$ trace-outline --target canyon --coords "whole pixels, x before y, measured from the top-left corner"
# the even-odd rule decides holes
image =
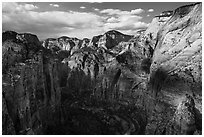
[[[86,38],[81,39],[64,36],[57,38],[49,38],[41,42],[36,35],[28,33],[19,33],[12,31],[7,31],[2,33],[2,134],[7,135],[15,134],[22,135],[134,135],[202,135],[202,3],[189,4],[178,8],[173,11],[165,11],[154,18],[147,29],[139,31],[134,35],[130,35],[124,34],[116,30],[111,30],[101,35],[95,36],[91,39]]]

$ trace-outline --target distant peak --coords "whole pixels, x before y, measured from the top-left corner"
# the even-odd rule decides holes
[[[118,31],[114,30],[109,30],[111,31],[108,31],[104,34],[123,34],[124,36],[124,34]]]
[[[17,32],[9,30],[8,31],[4,31],[3,34],[7,34],[5,33],[10,34],[17,34]]]
[[[86,40],[91,40],[87,38],[83,38],[83,40],[88,41]]]
[[[70,37],[66,36],[62,36],[57,39],[70,39]]]

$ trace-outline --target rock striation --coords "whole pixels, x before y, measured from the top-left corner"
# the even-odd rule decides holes
[[[152,43],[154,51],[152,55],[151,61],[152,61],[150,68],[150,83],[152,86],[152,92],[154,93],[155,97],[158,102],[162,102],[169,105],[173,108],[178,106],[186,95],[192,96],[192,100],[194,100],[196,109],[199,110],[197,115],[202,114],[201,101],[202,103],[202,83],[201,77],[202,75],[202,69],[201,65],[202,59],[201,49],[202,41],[202,33],[199,31],[202,29],[201,10],[201,3],[195,3],[195,4],[183,6],[176,9],[172,15],[160,28],[157,32],[156,39],[149,43]],[[192,129],[185,129],[188,131],[183,131],[183,127],[179,128],[180,130],[175,134],[193,134],[195,130],[195,125],[201,125],[194,123]],[[155,112],[155,115],[159,113],[158,110],[162,107],[162,103],[155,104],[159,106]],[[157,132],[155,128],[154,132],[160,135],[161,130]],[[156,118],[152,118],[152,128],[154,127],[153,122]],[[174,109],[172,111],[171,115],[173,115]],[[165,113],[160,115],[166,115]]]
[[[38,47],[40,42],[35,35],[23,34],[17,34],[16,37],[11,37],[14,39],[8,39],[4,41],[2,46],[3,50],[3,68],[5,68],[3,72],[2,85],[3,99],[6,107],[5,112],[7,108],[8,115],[3,115],[5,125],[9,125],[10,128],[12,122],[14,127],[9,129],[14,129],[14,131],[9,131],[2,132],[6,134],[12,133],[21,134],[42,134],[43,129],[46,125],[50,123],[50,119],[53,119],[56,111],[58,111],[57,105],[59,107],[61,99],[61,94],[59,89],[58,76],[57,72],[58,67],[57,60],[53,59],[51,54],[42,48]],[[57,120],[57,116],[55,119]]]

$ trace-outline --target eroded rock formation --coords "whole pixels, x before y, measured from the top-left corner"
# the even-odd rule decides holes
[[[152,63],[150,69],[150,81],[152,86],[152,90],[155,94],[156,99],[160,102],[163,102],[175,107],[181,103],[183,97],[187,94],[193,97],[193,99],[195,102],[195,108],[198,109],[200,114],[202,113],[201,103],[202,101],[202,83],[201,77],[202,69],[201,65],[202,59],[201,49],[202,43],[202,33],[199,31],[202,29],[201,12],[201,3],[196,3],[196,4],[184,6],[176,9],[172,15],[159,30],[157,34],[157,38],[154,47],[154,52],[152,58]],[[176,134],[182,134],[182,131]],[[187,134],[188,130],[184,133]]]

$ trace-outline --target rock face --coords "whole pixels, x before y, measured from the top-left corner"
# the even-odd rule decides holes
[[[17,34],[18,37],[11,39],[5,40],[2,46],[3,50],[3,62],[6,64],[3,64],[3,68],[6,68],[3,73],[2,84],[4,102],[6,107],[3,111],[7,109],[8,111],[8,116],[3,114],[4,124],[9,126],[4,128],[14,129],[14,131],[5,130],[4,134],[16,133],[17,134],[43,134],[42,130],[50,123],[49,117],[52,120],[55,114],[54,113],[59,110],[55,107],[60,105],[61,95],[59,88],[58,77],[58,71],[57,62],[46,52],[47,51],[37,47],[39,42],[36,36],[27,34]],[[11,128],[13,123],[14,128]]]
[[[202,43],[202,33],[199,31],[202,29],[201,12],[201,3],[196,3],[196,4],[184,6],[176,9],[170,19],[166,21],[164,25],[159,29],[153,55],[151,59],[152,63],[150,69],[150,82],[152,86],[152,90],[155,94],[157,100],[168,104],[171,106],[178,106],[184,96],[188,94],[193,97],[195,104],[195,108],[199,110],[199,114],[198,115],[202,113],[201,103],[202,101],[202,82],[201,78],[202,74],[202,69],[201,65],[202,59],[201,49]],[[192,134],[195,129],[195,125],[200,125],[194,123],[193,128],[183,132],[182,126],[180,131],[176,134]],[[188,120],[185,120],[186,124],[189,125]],[[176,113],[181,113],[177,111]]]
[[[94,36],[91,40],[89,45],[91,46],[98,47],[98,42],[101,36],[102,38],[102,35],[97,35],[99,36]]]
[[[201,23],[202,25],[201,18],[201,4],[194,4],[196,5],[191,5],[183,7],[176,9],[173,16],[166,23],[160,30],[158,33],[158,42],[154,50],[154,53],[152,59],[152,64],[150,69],[151,73],[151,76],[154,80],[154,74],[158,69],[162,69],[167,76],[164,80],[165,81],[162,88],[166,91],[170,89],[169,87],[171,84],[174,85],[171,90],[171,92],[177,91],[179,85],[180,88],[183,87],[179,92],[181,95],[187,93],[195,97],[195,99],[199,102],[201,95],[201,83],[202,69],[201,64],[202,60],[201,58],[202,34],[200,31],[202,28]],[[200,105],[199,107],[196,102],[196,107],[201,110]],[[165,83],[168,83],[167,86],[168,89],[165,89]],[[178,91],[175,93],[178,94]],[[159,85],[154,86],[160,86]],[[185,13],[184,11],[185,8]],[[177,105],[179,104],[174,104]]]
[[[126,35],[125,35],[117,31],[113,30],[107,32],[101,37],[100,37],[98,45],[99,47],[103,47],[109,49],[113,48],[114,47],[120,43],[122,41],[126,42],[132,38],[134,36]]]
[[[29,34],[20,34],[11,31],[3,33],[3,44],[2,48],[3,58],[3,134],[114,134],[156,134],[161,135],[168,134],[202,134],[202,82],[201,78],[202,74],[201,58],[202,54],[201,45],[202,38],[201,3],[181,7],[173,11],[166,11],[155,17],[147,29],[139,31],[135,36],[126,35],[114,30],[106,32],[105,34],[93,37],[92,40],[86,39],[81,40],[64,36],[56,39],[49,38],[40,45],[37,36]]]
[[[2,133],[4,135],[12,135],[16,134],[13,121],[12,120],[9,114],[8,115],[7,105],[5,100],[3,96],[2,101],[2,119],[3,117],[2,122],[2,130],[3,128]]]
[[[78,50],[83,47],[87,47],[90,40],[86,38],[85,38],[82,40],[81,40],[77,38],[72,38],[65,36],[63,36],[56,39],[57,38],[49,38],[44,41],[43,42],[43,47],[47,48],[45,49],[50,49],[54,52],[62,51],[66,51],[70,54],[74,54],[72,53]]]
[[[167,127],[168,130],[167,130],[166,134],[176,134],[193,135],[196,130],[196,125],[199,125],[198,121],[196,119],[196,110],[194,100],[191,96],[187,94],[182,101],[178,106],[175,113],[173,118],[172,119],[169,123]]]
[[[119,32],[115,30],[111,30],[105,33],[106,34],[96,36],[92,38],[90,45],[92,45],[96,47],[102,47],[106,49],[110,49],[114,47],[119,44],[119,43],[123,41],[124,42],[126,42],[130,40],[133,36],[129,35],[126,35]]]

